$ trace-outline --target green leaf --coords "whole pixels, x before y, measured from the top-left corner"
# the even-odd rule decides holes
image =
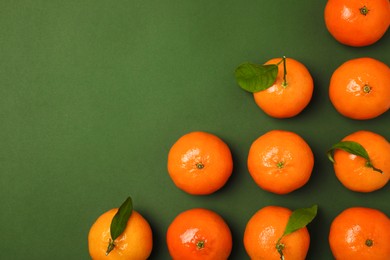
[[[371,168],[375,171],[377,171],[381,173],[383,173],[383,171],[374,167],[372,164],[368,154],[364,147],[358,143],[353,141],[342,141],[338,143],[337,143],[331,147],[331,148],[327,153],[328,159],[333,163],[335,163],[334,156],[334,152],[336,149],[340,149],[352,154],[359,156],[365,159],[366,159],[366,166]]]
[[[334,150],[339,149],[346,151],[346,152],[360,156],[366,159],[366,160],[370,160],[367,152],[363,146],[356,142],[352,141],[342,141],[338,143],[337,143],[331,147],[327,154],[330,161],[335,162],[334,159],[333,154],[334,156]]]
[[[307,226],[315,217],[317,214],[318,206],[316,205],[311,206],[313,207],[308,208],[304,208],[298,209],[294,211],[293,212],[289,218],[289,219],[283,234],[278,240],[276,244],[276,248],[278,252],[280,255],[280,259],[283,260],[285,259],[283,252],[285,245],[281,243],[281,241],[283,237],[296,231]]]
[[[264,90],[272,86],[276,79],[278,72],[278,66],[275,64],[260,65],[251,63],[243,63],[237,67],[235,71],[235,75],[238,85],[243,89],[247,91],[252,93]]]
[[[294,211],[293,212],[288,221],[287,225],[283,234],[282,237],[292,233],[300,229],[305,227],[314,219],[317,214],[318,206],[316,205],[311,206],[313,207],[308,208],[304,208],[298,209]]]
[[[111,238],[113,241],[121,235],[125,229],[128,221],[131,215],[133,208],[132,201],[130,197],[129,196],[123,204],[122,204],[113,218],[111,223],[110,230]]]

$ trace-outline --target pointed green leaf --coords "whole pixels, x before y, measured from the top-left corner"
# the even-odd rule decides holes
[[[283,237],[296,231],[307,226],[315,217],[317,214],[318,206],[316,205],[311,206],[313,207],[307,208],[303,208],[293,211],[289,219],[283,234],[282,235],[278,240],[276,244],[276,249],[280,255],[280,259],[283,260],[285,259],[283,251],[285,246],[281,241]]]
[[[303,208],[295,210],[290,217],[284,232],[282,236],[288,235],[289,234],[295,231],[305,227],[314,219],[317,214],[318,205],[313,205],[312,207],[308,208]]]
[[[363,146],[356,142],[352,141],[342,141],[338,143],[337,143],[331,147],[331,148],[327,153],[328,159],[333,163],[335,163],[334,156],[334,152],[336,149],[340,149],[352,154],[359,156],[363,158],[367,161],[366,165],[376,171],[383,173],[382,170],[375,168],[372,164],[369,156],[367,152]]]
[[[346,151],[346,152],[360,156],[366,159],[367,160],[369,160],[369,157],[367,152],[363,146],[356,142],[352,141],[342,141],[338,143],[337,143],[331,147],[331,148],[328,152],[328,158],[333,162],[334,162],[333,153],[334,155],[334,150],[339,149]]]
[[[113,241],[121,235],[125,229],[128,221],[131,215],[133,208],[132,201],[130,197],[129,196],[123,204],[122,204],[113,218],[111,223],[110,230],[111,238]]]
[[[250,63],[242,63],[235,71],[235,75],[238,85],[243,89],[247,91],[252,93],[264,90],[270,87],[275,82],[278,72],[278,66],[275,64],[261,65]]]

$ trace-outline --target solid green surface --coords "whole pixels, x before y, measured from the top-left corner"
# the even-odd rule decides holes
[[[379,191],[367,194],[352,192],[343,187],[335,177],[332,166],[326,157],[326,150],[345,136],[357,130],[366,129],[390,138],[390,112],[372,120],[357,121],[344,118],[335,111],[329,100],[327,90],[331,74],[342,62],[355,57],[369,56],[390,64],[389,33],[373,46],[354,48],[341,45],[328,34],[323,21],[323,11],[326,1],[275,1],[212,1],[208,0],[114,1],[89,0],[81,1],[0,1],[0,137],[1,259],[88,259],[87,236],[90,227],[98,216],[112,207],[118,207],[129,195],[133,198],[134,206],[150,223],[154,234],[154,246],[151,259],[169,259],[165,238],[166,229],[175,216],[182,211],[194,207],[210,208],[220,214],[230,226],[234,243],[231,259],[247,259],[242,240],[245,224],[254,212],[266,205],[281,205],[292,209],[319,204],[319,215],[308,227],[312,237],[308,259],[332,259],[327,239],[330,222],[344,208],[358,205],[376,208],[390,216],[389,185]],[[274,119],[267,116],[256,106],[250,94],[240,89],[235,81],[233,70],[241,63],[247,61],[260,63],[283,55],[297,59],[306,65],[314,78],[315,88],[312,101],[302,114],[290,119]],[[282,129],[296,132],[308,142],[315,154],[315,165],[312,177],[306,186],[290,194],[281,196],[263,191],[254,184],[246,168],[246,160],[250,144],[259,136],[272,129]],[[191,196],[176,188],[166,172],[167,151],[181,135],[196,130],[211,132],[222,138],[230,146],[234,159],[234,172],[224,188],[210,196]]]

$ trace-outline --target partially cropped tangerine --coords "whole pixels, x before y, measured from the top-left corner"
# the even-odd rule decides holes
[[[373,168],[368,166],[366,158],[338,149],[334,153],[334,170],[337,178],[345,187],[351,190],[359,192],[370,192],[381,189],[383,187],[387,184],[390,178],[390,143],[382,136],[376,133],[369,131],[362,130],[353,133],[343,138],[342,141],[352,141],[360,144],[366,150],[372,165],[383,172],[378,172]]]
[[[171,223],[168,228],[166,236],[166,240],[169,252],[173,260],[196,260],[200,259],[205,260],[225,260],[229,258],[232,248],[232,235],[229,227],[223,218],[215,212],[204,208],[194,208],[185,211],[177,215]]]
[[[253,93],[254,99],[257,105],[268,115],[275,118],[290,118],[295,116],[302,112],[308,105],[312,97],[314,87],[311,75],[307,68],[300,62],[291,58],[287,58],[284,60],[285,64],[282,63],[278,65],[278,73],[274,84],[270,87],[264,90]],[[266,62],[265,64],[277,64],[280,62],[281,58],[275,58]],[[287,73],[285,79],[284,76],[285,72]]]
[[[390,259],[390,220],[384,213],[377,209],[362,207],[352,207],[341,212],[331,223],[329,235],[329,242],[331,250],[335,259],[346,260],[350,259],[363,260],[386,260]]]
[[[390,107],[390,89],[389,85],[390,79],[390,68],[384,63],[378,60],[368,57],[363,57],[349,60],[340,65],[333,73],[330,80],[329,91],[329,96],[332,103],[337,111],[344,116],[353,119],[362,120],[371,119],[379,116],[388,111]]]
[[[186,133],[176,141],[171,148],[168,155],[168,161],[167,166],[169,175],[177,187],[186,192],[193,195],[205,195],[213,193],[223,187],[228,180],[232,173],[233,167],[233,161],[230,149],[226,143],[220,138],[213,134],[201,131]]]
[[[387,31],[390,24],[390,2],[387,0],[366,0],[362,1],[350,0],[328,0],[324,12],[324,17],[326,26],[330,34],[339,42],[346,45],[356,47],[361,47],[371,45],[380,40]]]
[[[276,246],[285,229],[292,212],[290,209],[277,206],[266,206],[255,213],[247,223],[244,234],[243,241],[245,249],[250,258],[251,259],[280,260],[281,256]],[[282,238],[280,242],[283,248],[282,252],[283,252],[284,259],[305,260],[310,244],[310,236],[306,226]]]
[[[118,208],[114,208],[104,213],[100,216],[98,218],[91,227],[88,236],[88,247],[90,256],[94,260],[146,260],[151,255],[153,244],[153,236],[151,228],[148,222],[141,214],[134,210],[133,211],[122,234],[114,241],[115,245],[114,249],[107,254],[107,247],[111,239],[110,230],[111,221],[118,210]]]
[[[310,147],[303,138],[294,132],[282,130],[272,130],[261,136],[253,142],[250,148],[247,161],[248,170],[255,183],[264,190],[278,194],[286,194],[298,189],[305,185],[310,178],[314,164],[314,156]]]

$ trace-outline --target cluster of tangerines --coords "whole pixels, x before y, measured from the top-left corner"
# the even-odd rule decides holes
[[[284,57],[270,60],[262,65],[247,63],[241,64],[235,71],[238,84],[245,90],[253,93],[256,104],[268,115],[275,118],[294,117],[304,110],[311,100],[313,89],[313,80],[309,71],[303,64],[293,59]],[[255,183],[263,190],[282,195],[290,193],[304,186],[311,177],[314,164],[314,156],[308,143],[298,134],[283,130],[271,130],[255,140],[248,151],[247,168]],[[216,192],[226,184],[233,171],[233,159],[229,147],[222,139],[211,133],[197,131],[183,135],[174,143],[169,151],[167,165],[169,176],[178,188],[192,195],[206,195]],[[384,62],[368,57],[348,60],[338,67],[331,76],[329,87],[329,97],[336,110],[343,116],[358,120],[372,119],[388,111],[390,107],[390,69]],[[293,210],[277,206],[267,206],[257,211],[248,221],[243,236],[245,250],[251,259],[305,259],[310,245],[310,237],[306,226],[315,216],[318,208],[315,204],[312,208]],[[336,177],[347,188],[356,192],[371,192],[382,188],[388,183],[390,176],[390,143],[382,136],[373,132],[361,130],[347,136],[328,149],[328,158],[333,164]],[[147,221],[134,209],[130,196],[119,208],[115,208],[101,215],[91,227],[88,238],[89,252],[93,259],[146,259],[151,255],[153,241],[151,228]],[[169,226],[166,235],[168,251],[173,259],[205,259],[218,260],[229,259],[232,247],[232,237],[229,226],[220,215],[210,209],[194,208],[178,214]],[[390,259],[390,219],[382,212],[376,209],[360,207],[344,209],[332,222],[328,237],[331,250],[336,259]],[[342,44],[357,47],[370,45],[382,38],[390,23],[390,4],[388,0],[372,0],[363,5],[359,1],[343,0],[329,0],[326,5],[324,15],[327,28],[331,35]]]

